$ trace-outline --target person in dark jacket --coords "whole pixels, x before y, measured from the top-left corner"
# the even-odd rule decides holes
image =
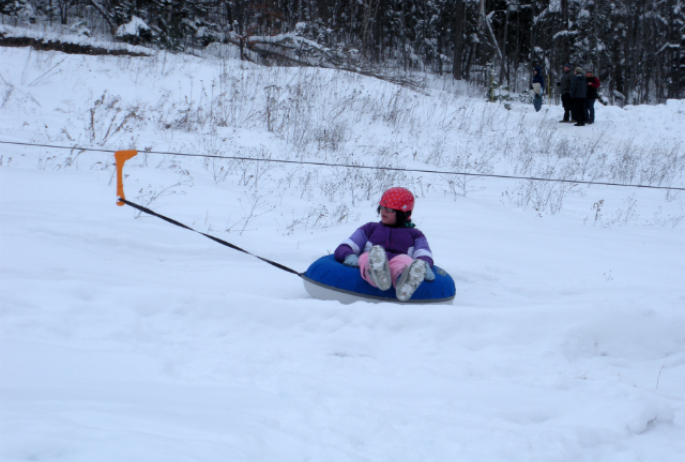
[[[545,79],[542,75],[541,70],[538,66],[533,69],[533,77],[531,82],[530,87],[533,91],[533,102],[536,112],[540,110],[542,105],[542,96],[545,90]]]
[[[588,124],[593,124],[595,119],[595,115],[594,106],[595,101],[598,97],[598,89],[600,86],[600,82],[598,78],[594,75],[592,71],[588,70],[586,73],[587,88],[586,107],[586,115]]]
[[[585,124],[586,116],[585,118],[587,91],[588,87],[586,79],[583,74],[583,69],[580,67],[576,67],[574,80],[572,81],[570,94],[572,99],[573,117],[577,122],[574,126],[584,126]]]
[[[562,123],[566,123],[571,122],[569,118],[572,108],[572,103],[570,94],[571,88],[571,83],[573,82],[574,76],[571,70],[571,64],[566,64],[564,65],[562,77],[557,84],[561,88],[559,88],[561,96],[562,105],[564,109],[564,114]]]
[[[531,84],[531,86],[535,93],[540,95],[544,93],[545,87],[545,80],[543,76],[539,67],[535,67],[533,70],[533,78]]]
[[[413,195],[407,188],[395,187],[388,189],[382,196],[377,210],[381,217],[381,222],[370,222],[357,229],[353,234],[336,248],[334,255],[336,260],[348,266],[360,268],[361,277],[373,286],[385,291],[394,284],[399,301],[408,301],[420,284],[425,280],[429,282],[435,280],[435,274],[432,269],[433,265],[433,257],[425,235],[415,227],[411,220],[411,216],[415,200]]]

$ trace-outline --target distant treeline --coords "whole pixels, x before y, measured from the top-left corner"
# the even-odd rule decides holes
[[[148,44],[175,51],[204,47],[213,42],[234,42],[250,46],[249,37],[294,33],[319,46],[345,56],[355,56],[366,65],[451,73],[455,79],[497,84],[518,90],[531,68],[539,65],[555,82],[565,62],[592,70],[600,77],[606,95],[616,103],[660,103],[669,98],[682,98],[685,92],[685,0],[227,0],[0,0],[3,22],[55,23],[69,26],[82,33],[114,33],[137,17],[138,33],[125,35],[121,38],[133,43]]]

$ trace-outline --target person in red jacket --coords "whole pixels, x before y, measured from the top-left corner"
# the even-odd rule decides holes
[[[598,97],[598,89],[600,86],[600,82],[598,78],[594,75],[592,71],[588,70],[586,73],[586,78],[588,89],[586,99],[586,119],[588,124],[593,124],[595,119],[595,115],[594,106],[595,101]]]

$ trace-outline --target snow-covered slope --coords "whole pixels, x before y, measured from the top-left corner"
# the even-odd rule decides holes
[[[416,221],[429,238],[437,263],[454,277],[458,292],[453,306],[349,305],[310,299],[295,276],[158,219],[116,205],[111,154],[0,144],[0,460],[289,461],[378,461],[679,461],[685,451],[685,245],[683,192],[598,186],[583,187],[430,174],[395,173],[141,154],[127,163],[126,198],[300,271],[375,215],[375,204],[384,187],[403,184],[417,192]],[[0,48],[0,141],[336,162],[428,169],[604,180],[683,187],[683,104],[677,100],[659,107],[597,108],[597,124],[582,129],[558,123],[560,107],[548,105],[538,114],[529,105],[513,104],[511,111],[472,96],[473,90],[430,82],[422,92],[331,70],[265,69],[242,63],[160,54],[150,58],[87,57]]]

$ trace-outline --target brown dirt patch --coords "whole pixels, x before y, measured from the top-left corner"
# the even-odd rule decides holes
[[[118,50],[114,49],[101,48],[85,45],[48,40],[30,38],[26,37],[0,37],[0,46],[11,47],[31,47],[37,50],[46,51],[58,51],[69,54],[102,55],[119,55],[139,57],[146,56],[150,56],[149,54],[133,52],[121,49]]]

